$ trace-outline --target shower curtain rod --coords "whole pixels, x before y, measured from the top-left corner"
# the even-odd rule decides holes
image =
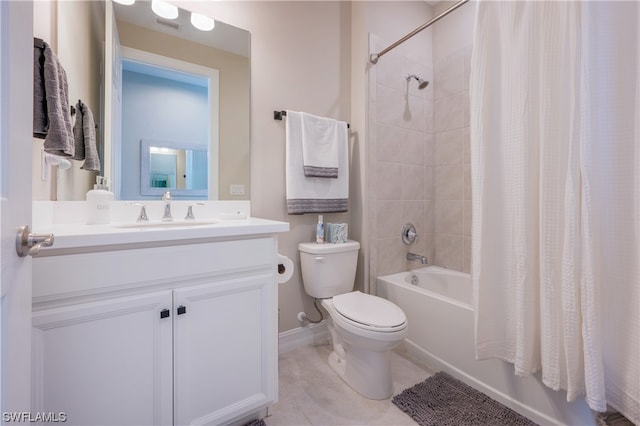
[[[452,6],[413,31],[389,46],[380,52],[371,54],[369,59],[371,63],[376,64],[381,56],[382,56],[399,45],[411,38],[431,25],[458,8],[470,0],[462,0]]]

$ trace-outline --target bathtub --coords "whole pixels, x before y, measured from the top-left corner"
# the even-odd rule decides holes
[[[470,275],[433,266],[377,278],[377,295],[386,298],[402,308],[408,319],[408,336],[405,340],[405,349],[412,355],[437,371],[445,371],[496,400],[522,414],[541,425],[556,424],[579,425],[595,425],[592,413],[582,397],[568,404],[565,391],[554,391],[544,385],[538,376],[520,377],[515,375],[512,364],[499,360],[475,361],[474,332],[474,314],[472,304],[472,289]]]

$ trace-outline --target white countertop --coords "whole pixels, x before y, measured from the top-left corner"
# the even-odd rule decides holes
[[[165,227],[158,221],[138,226],[134,223],[116,223],[101,225],[69,224],[49,224],[38,228],[37,233],[53,233],[55,238],[53,246],[42,248],[37,257],[50,255],[71,253],[81,249],[93,248],[97,250],[111,249],[104,246],[141,245],[146,245],[150,247],[160,245],[182,244],[186,241],[197,243],[219,238],[225,238],[255,236],[262,234],[271,234],[289,231],[289,223],[250,217],[245,219],[233,219],[223,220],[210,219],[199,221],[206,223],[195,226],[182,220],[176,221]]]
[[[34,213],[32,231],[39,234],[54,233],[54,244],[50,247],[42,247],[37,257],[93,251],[101,251],[197,243],[220,239],[246,238],[256,236],[287,232],[290,226],[287,222],[283,222],[251,217],[248,202],[233,202],[215,201],[196,206],[196,221],[182,220],[189,202],[174,202],[174,221],[166,223],[161,221],[162,213],[162,202],[146,202],[149,222],[137,223],[135,219],[140,207],[132,206],[130,202],[116,202],[112,204],[112,220],[111,224],[91,225],[85,224],[85,202],[34,202]]]

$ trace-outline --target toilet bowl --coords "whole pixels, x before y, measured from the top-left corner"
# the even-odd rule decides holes
[[[329,357],[329,365],[345,382],[365,397],[376,400],[389,398],[393,394],[392,379],[390,363],[391,350],[399,344],[407,335],[407,320],[403,311],[393,303],[385,299],[353,290],[359,243],[354,241],[340,244],[325,244],[303,243],[299,245],[303,282],[307,294],[321,300],[321,306],[329,313],[328,326],[331,336],[333,350]]]

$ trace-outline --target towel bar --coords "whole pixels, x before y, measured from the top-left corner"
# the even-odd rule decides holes
[[[274,110],[273,113],[274,120],[279,120],[279,121],[283,120],[283,117],[286,116],[286,111],[282,110],[283,111],[278,111]],[[350,128],[350,124],[348,122],[347,124],[347,128]]]

